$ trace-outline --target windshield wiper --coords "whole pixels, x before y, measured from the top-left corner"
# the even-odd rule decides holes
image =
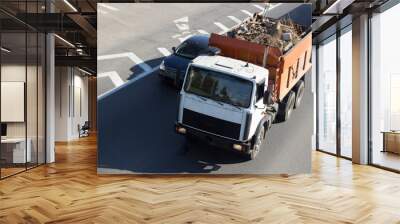
[[[206,101],[208,100],[204,97],[197,95],[197,97],[198,97],[204,101]]]
[[[222,106],[225,105],[223,103],[216,100],[214,100],[215,102]]]
[[[236,105],[230,104],[231,105],[240,110],[241,110],[241,107],[240,107]]]
[[[224,105],[224,103],[228,104],[229,105],[238,108],[236,109],[241,109],[239,106],[232,104],[228,102],[222,101],[222,102],[217,99],[215,99],[211,98],[211,99],[222,106]]]

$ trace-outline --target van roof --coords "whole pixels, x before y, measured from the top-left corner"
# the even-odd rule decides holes
[[[257,83],[262,80],[268,77],[268,69],[249,63],[239,60],[231,58],[220,56],[199,56],[193,60],[193,65],[198,65],[204,67],[209,67],[217,71],[233,73],[238,76],[247,79],[254,79]]]

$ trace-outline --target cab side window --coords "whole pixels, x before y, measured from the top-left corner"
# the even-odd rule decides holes
[[[265,83],[259,83],[258,85],[257,83],[256,98],[256,102],[257,102],[261,99],[263,98],[264,93]]]

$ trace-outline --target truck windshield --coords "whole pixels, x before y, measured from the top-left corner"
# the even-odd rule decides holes
[[[250,81],[218,72],[213,71],[199,68],[192,66],[186,80],[185,89],[186,92],[191,93],[214,100],[245,108],[249,107],[251,100],[253,85]]]

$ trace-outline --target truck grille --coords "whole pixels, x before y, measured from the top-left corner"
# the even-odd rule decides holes
[[[240,124],[235,123],[209,116],[199,113],[193,111],[188,109],[184,109],[183,114],[183,124],[190,126],[194,128],[216,134],[226,137],[234,139],[239,139],[240,133],[240,128],[241,128]]]

